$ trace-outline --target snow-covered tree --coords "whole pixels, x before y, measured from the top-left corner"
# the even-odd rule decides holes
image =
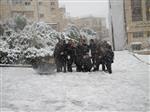
[[[96,32],[92,29],[85,27],[83,28],[81,28],[80,33],[82,37],[83,37],[88,41],[91,39],[95,39],[96,37]]]
[[[8,24],[7,27],[5,31],[6,35],[1,36],[0,39],[1,43],[0,44],[0,52],[6,55],[0,56],[3,58],[0,58],[0,63],[20,63],[20,59],[22,61],[24,58],[25,60],[30,58],[31,59],[39,57],[52,56],[55,45],[58,41],[58,38],[60,38],[58,32],[57,32],[50,27],[50,26],[43,22],[34,22],[36,23],[29,24],[24,27],[24,29],[19,32],[15,32],[12,28],[10,28]],[[8,36],[6,33],[8,31],[10,31],[10,33]],[[4,62],[4,58],[6,58],[5,60]],[[11,61],[7,61],[10,60],[11,58]],[[6,44],[3,44],[4,43]]]
[[[1,35],[0,36],[0,63],[1,63],[5,64],[18,63],[20,52],[21,52],[19,46],[18,48],[16,47],[17,45],[16,46],[17,40],[17,36],[16,36],[17,34],[13,28],[15,28],[11,26],[14,26],[14,22],[13,24],[12,20],[8,20],[4,22],[0,22],[2,24],[0,24],[2,31]]]
[[[21,49],[20,48],[15,46],[14,48],[14,45],[11,49],[11,45],[13,44],[9,44],[9,40],[8,37],[2,36],[0,36],[0,63],[4,64],[8,64],[19,63],[19,59],[21,54]]]
[[[34,23],[26,26],[23,31],[23,34],[27,37],[25,45],[23,46],[24,48],[24,53],[25,59],[29,60],[30,59],[38,58],[42,57],[51,56],[53,55],[54,48],[56,44],[57,43],[59,38],[60,38],[58,32],[57,32],[50,27],[50,26],[43,22],[41,22],[35,23],[37,22]]]
[[[15,27],[16,32],[18,29],[20,30],[23,30],[24,28],[27,24],[27,19],[23,16],[17,15],[17,17],[16,15],[14,19]]]
[[[72,39],[78,41],[81,39],[83,39],[87,40],[88,43],[90,39],[95,39],[96,37],[96,32],[92,29],[86,27],[79,29],[76,25],[70,24],[70,26],[69,24],[67,28],[66,28],[64,33],[66,37],[66,39]]]
[[[1,37],[4,33],[4,29],[1,23],[0,24],[0,35]]]
[[[80,31],[77,26],[70,24],[70,26],[69,24],[65,30],[65,35],[70,38],[72,39],[79,40],[80,38]]]

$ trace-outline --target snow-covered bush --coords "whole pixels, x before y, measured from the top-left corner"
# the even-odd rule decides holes
[[[87,28],[85,27],[80,29],[76,26],[71,24],[72,25],[68,25],[68,26],[65,30],[65,32],[64,32],[67,37],[75,40],[79,41],[79,40],[82,36],[82,39],[86,39],[88,41],[91,39],[95,39],[96,37],[96,32],[93,30],[89,28]]]
[[[96,37],[96,32],[92,29],[85,27],[83,28],[81,28],[80,33],[82,37],[83,37],[89,42],[90,39],[95,39]]]
[[[7,61],[8,49],[9,47],[7,41],[6,43],[5,37],[4,39],[1,35],[0,38],[0,63],[6,63]]]
[[[29,24],[25,26],[23,30],[20,30],[20,32],[16,32],[11,28],[10,28],[8,24],[4,26],[10,31],[11,31],[9,35],[6,34],[0,37],[0,50],[1,54],[3,54],[0,59],[0,63],[15,63],[26,62],[27,59],[33,59],[39,57],[51,56],[53,55],[53,51],[55,46],[58,41],[58,38],[60,38],[58,32],[57,32],[50,27],[50,26],[43,22],[34,22],[36,23]],[[5,33],[7,31],[6,29]]]
[[[7,37],[0,36],[0,63],[5,64],[10,64],[19,63],[19,60],[21,56],[21,49],[18,48],[20,47],[16,48],[18,47],[11,48],[10,49],[11,45],[10,46],[7,40]]]
[[[20,30],[23,30],[24,28],[27,24],[27,19],[23,16],[17,15],[17,17],[16,15],[14,19],[15,27],[16,32],[18,29]]]
[[[0,24],[0,35],[1,37],[4,33],[4,29],[1,23]]]
[[[73,25],[68,25],[66,29],[65,30],[65,35],[70,38],[73,39],[77,40],[77,42],[80,38],[80,31],[77,26]]]
[[[87,35],[94,36],[96,35],[96,32],[93,31],[95,30],[85,27],[81,29],[80,32]]]
[[[23,33],[25,36],[26,38],[27,36],[26,46],[26,48],[24,44],[24,46],[25,54],[29,54],[24,56],[27,58],[32,57],[37,57],[42,56],[40,57],[48,56],[52,56],[53,52],[55,46],[58,41],[59,36],[58,32],[57,32],[50,27],[50,26],[43,22],[38,22],[40,23],[33,23],[32,25],[28,25],[24,28]]]

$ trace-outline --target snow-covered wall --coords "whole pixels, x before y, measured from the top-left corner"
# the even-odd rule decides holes
[[[124,50],[126,47],[126,39],[127,41],[126,36],[125,29],[124,14],[123,0],[109,0],[109,16],[110,30],[112,39],[114,36],[114,46],[115,48],[113,49],[118,50]]]

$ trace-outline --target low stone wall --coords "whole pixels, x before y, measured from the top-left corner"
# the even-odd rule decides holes
[[[145,55],[150,55],[150,50],[145,51],[143,50],[139,51],[134,51],[135,53]]]
[[[0,67],[22,67],[23,69],[23,67],[27,68],[31,68],[32,66],[33,65],[28,65],[16,64],[18,65],[14,64],[0,64]]]

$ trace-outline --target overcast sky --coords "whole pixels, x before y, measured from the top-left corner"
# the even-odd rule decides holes
[[[66,7],[66,11],[70,16],[75,17],[82,17],[91,15],[92,16],[100,17],[104,17],[108,18],[108,0],[59,0],[60,6],[64,6]]]

